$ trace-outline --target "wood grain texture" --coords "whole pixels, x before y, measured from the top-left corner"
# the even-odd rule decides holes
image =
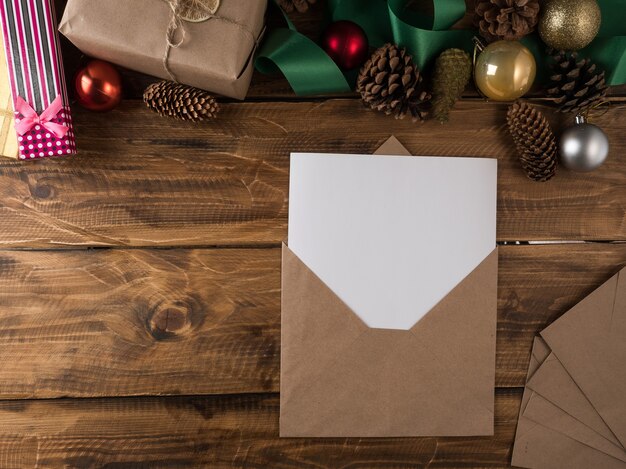
[[[272,249],[114,250],[51,252],[0,251],[0,391],[0,399],[142,395],[163,395],[277,392],[279,388],[280,324],[280,249]],[[564,246],[504,246],[500,248],[496,384],[501,387],[523,386],[533,336],[615,273],[626,263],[626,244],[592,244]]]
[[[278,250],[109,250],[58,252],[0,252],[0,358],[4,363],[0,370],[0,398],[34,398],[68,396],[106,396],[148,394],[191,394],[277,391],[280,339],[280,263]]]
[[[626,104],[618,104],[596,122],[606,130],[612,143],[608,163],[590,175],[563,170],[549,183],[536,183],[527,179],[521,170],[505,126],[506,105],[476,101],[460,102],[446,126],[430,121],[421,126],[369,112],[354,100],[331,100],[319,102],[225,104],[221,118],[212,123],[200,125],[168,121],[149,112],[138,103],[127,103],[111,114],[95,114],[76,110],[75,117],[80,156],[23,163],[0,161],[0,247],[107,246],[277,245],[286,237],[289,151],[372,153],[392,132],[415,154],[497,157],[499,161],[498,240],[626,240],[626,137],[621,126],[626,116]],[[548,111],[549,117],[557,127],[565,119]]]
[[[121,69],[127,101],[114,113],[102,115],[74,109],[80,157],[23,163],[0,161],[0,310],[0,403],[0,468],[55,467],[164,468],[187,467],[305,468],[372,467],[508,467],[532,337],[626,264],[626,244],[505,246],[500,249],[495,436],[480,438],[364,439],[278,439],[280,320],[280,253],[276,246],[286,236],[289,151],[314,151],[370,153],[393,132],[416,154],[498,157],[499,161],[498,240],[626,240],[626,138],[622,130],[626,111],[626,85],[610,89],[614,106],[596,122],[608,132],[613,150],[605,167],[587,176],[562,172],[549,184],[527,182],[519,168],[503,122],[507,106],[470,99],[458,104],[449,125],[416,126],[364,111],[355,94],[325,101],[326,96],[298,103],[285,78],[255,74],[246,104],[222,98],[223,113],[216,122],[197,126],[164,120],[146,111],[137,99],[155,78]],[[290,15],[299,30],[315,40],[322,29],[325,1],[319,0],[310,13]],[[63,38],[65,70],[70,78],[87,59]],[[117,249],[30,251],[25,248],[55,249],[69,246],[198,247],[189,249]],[[563,125],[564,117],[546,113],[557,129]],[[253,246],[249,249],[206,249],[212,246]],[[269,14],[269,27],[280,24],[277,13]],[[59,14],[66,0],[55,0]],[[477,96],[470,85],[463,96]],[[544,103],[540,91],[530,95]],[[116,397],[173,395],[169,397]]]
[[[495,409],[495,433],[493,437],[455,438],[307,439],[278,439],[278,397],[274,395],[160,398],[142,398],[0,402],[0,466],[5,469],[70,467],[83,468],[178,468],[187,467],[283,469],[294,468],[338,468],[375,467],[402,468],[470,467],[499,468],[508,467],[521,395],[520,389],[501,389],[496,392]]]

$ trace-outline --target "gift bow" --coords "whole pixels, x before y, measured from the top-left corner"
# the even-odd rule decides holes
[[[22,115],[21,120],[15,124],[16,131],[19,135],[23,135],[32,129],[34,126],[39,125],[55,135],[58,139],[64,137],[69,130],[68,126],[56,123],[52,121],[63,108],[63,103],[59,94],[53,101],[40,115],[22,98],[18,96],[16,103],[16,111]]]

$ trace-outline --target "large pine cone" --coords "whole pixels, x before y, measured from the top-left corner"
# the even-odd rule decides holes
[[[469,56],[465,51],[453,48],[445,50],[436,60],[433,78],[433,99],[432,101],[434,118],[442,122],[446,122],[450,111],[463,92],[471,77],[472,64]]]
[[[306,12],[311,4],[316,3],[316,0],[278,0],[279,6],[285,11],[290,13],[296,10],[301,13]]]
[[[365,105],[388,115],[393,115],[398,119],[403,119],[408,113],[414,121],[423,121],[429,113],[431,96],[423,87],[423,79],[420,72],[414,64],[412,58],[404,49],[392,44],[386,44],[374,52],[370,59],[361,68],[357,81],[357,89]]]
[[[507,115],[507,122],[509,131],[514,141],[521,164],[529,178],[536,181],[547,181],[555,175],[557,167],[557,142],[548,122],[541,112],[534,107],[525,102],[517,101],[510,106]]]
[[[559,107],[559,111],[565,113],[582,113],[605,98],[607,90],[604,71],[598,71],[595,65],[588,59],[577,60],[577,52],[568,53],[561,51],[555,53],[550,51],[555,61],[547,92],[548,96],[555,98],[555,102]]]
[[[214,97],[205,91],[185,85],[169,81],[161,81],[148,86],[144,92],[143,98],[148,108],[163,116],[171,117],[184,120],[199,121],[211,118],[215,118],[219,110],[219,106]]]
[[[519,39],[533,31],[538,22],[539,4],[539,0],[477,0],[475,8],[474,21],[475,25],[479,28],[480,33],[486,40],[490,42],[501,39],[510,40],[515,40]]]

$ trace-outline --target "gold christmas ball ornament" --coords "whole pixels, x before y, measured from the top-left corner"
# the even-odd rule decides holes
[[[519,42],[502,40],[492,43],[485,47],[476,60],[474,75],[476,85],[485,96],[496,101],[512,101],[524,95],[532,87],[536,74],[536,64],[535,59],[531,51]]]
[[[601,12],[596,0],[547,0],[542,6],[538,29],[541,39],[549,46],[558,50],[578,50],[588,45],[597,35],[601,21]]]

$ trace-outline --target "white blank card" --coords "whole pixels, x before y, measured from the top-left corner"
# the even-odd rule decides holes
[[[293,153],[291,157],[288,243],[291,250],[371,328],[409,329],[445,296],[493,251],[496,240],[496,198],[497,160],[480,158],[347,155]]]

